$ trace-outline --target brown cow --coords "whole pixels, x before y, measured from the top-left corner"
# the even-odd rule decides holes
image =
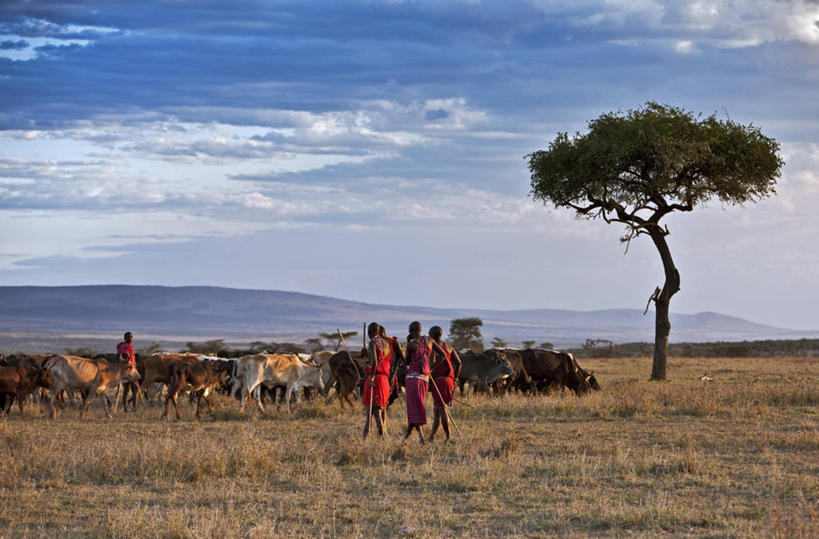
[[[181,415],[178,409],[178,393],[184,389],[191,392],[199,392],[195,417],[200,418],[200,410],[201,400],[204,398],[208,406],[208,410],[212,413],[212,405],[207,396],[213,389],[224,384],[227,378],[228,370],[233,367],[226,362],[205,360],[192,362],[183,359],[172,363],[169,370],[170,374],[170,381],[168,385],[168,395],[166,399],[164,412],[161,417],[163,419],[167,418],[169,414],[170,403],[173,402],[177,418],[181,420]]]
[[[93,360],[76,356],[60,355],[51,356],[45,363],[43,368],[48,371],[51,378],[50,393],[51,417],[56,420],[56,409],[54,405],[55,396],[64,389],[79,390],[83,397],[83,405],[80,417],[84,418],[91,401],[88,396],[93,398],[102,394],[106,400],[106,415],[110,416],[111,401],[104,392],[109,388],[124,383],[135,382],[139,380],[140,376],[135,366],[124,363],[109,363],[104,360]]]
[[[137,367],[142,377],[141,385],[146,393],[146,400],[153,398],[155,390],[155,384],[159,383],[167,385],[170,383],[170,367],[176,361],[194,362],[198,361],[199,354],[189,353],[155,353],[148,357],[144,358],[137,357]]]
[[[5,401],[3,411],[8,414],[15,398],[17,399],[21,417],[24,416],[23,403],[27,395],[33,392],[39,387],[48,387],[51,381],[49,371],[36,367],[32,367],[20,366],[18,367],[0,367],[0,394]]]

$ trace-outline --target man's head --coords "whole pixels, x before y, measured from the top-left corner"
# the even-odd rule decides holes
[[[421,336],[420,335],[422,330],[421,323],[418,321],[413,321],[409,326],[409,335],[413,337]]]
[[[434,326],[430,328],[429,332],[429,336],[433,338],[434,340],[439,341],[441,340],[442,336],[442,328],[439,326]]]
[[[380,326],[377,322],[373,322],[369,324],[367,329],[367,333],[370,339],[371,339],[378,335]]]
[[[133,334],[129,331],[124,334],[124,338],[125,342],[130,343],[133,341]]]
[[[386,331],[384,327],[379,325],[378,334],[380,337],[387,338]]]

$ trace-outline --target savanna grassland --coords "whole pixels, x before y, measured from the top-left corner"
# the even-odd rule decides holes
[[[22,420],[16,410],[0,427],[0,535],[179,536],[539,536],[725,536],[819,537],[819,358],[670,359],[668,383],[648,382],[650,358],[583,360],[582,365],[595,371],[604,391],[578,398],[569,393],[546,396],[469,397],[471,407],[456,404],[453,414],[462,434],[448,445],[439,440],[421,447],[415,437],[402,444],[399,433],[406,416],[401,399],[390,409],[389,437],[360,441],[363,413],[316,401],[305,402],[290,418],[282,409],[262,418],[255,410],[239,414],[236,402],[220,397],[213,413],[196,422],[191,406],[184,404],[182,422],[161,422],[159,406],[106,419],[100,403],[93,404],[87,421],[78,420],[78,410],[66,410],[53,422],[34,405],[27,406],[28,417]],[[699,380],[706,370],[713,381]]]

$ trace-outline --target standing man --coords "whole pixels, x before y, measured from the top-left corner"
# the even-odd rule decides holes
[[[362,401],[365,407],[365,412],[367,416],[362,437],[366,439],[369,432],[371,419],[374,415],[379,435],[384,437],[385,431],[385,410],[390,392],[390,369],[393,349],[391,341],[381,336],[383,329],[378,323],[373,322],[368,327],[367,332],[370,339],[368,347],[368,365],[365,371],[365,380]]]
[[[133,334],[129,331],[124,334],[124,341],[117,344],[117,360],[121,362],[127,362],[128,364],[136,366],[136,357],[134,348],[132,344],[133,340]],[[130,382],[123,385],[123,399],[122,404],[124,412],[127,412],[127,402],[129,391],[133,394],[133,405],[134,411],[136,411],[139,389],[139,382]]]
[[[434,414],[432,431],[429,437],[429,442],[432,442],[440,423],[446,435],[446,441],[450,441],[449,417],[445,406],[451,406],[454,385],[459,376],[461,367],[461,360],[454,348],[442,340],[442,328],[434,325],[429,331],[429,335],[438,345],[444,353],[431,369],[432,382],[434,385],[432,393],[434,405]]]
[[[415,321],[410,324],[406,354],[408,364],[406,380],[407,408],[408,423],[404,439],[408,439],[413,429],[418,432],[421,445],[425,442],[421,428],[426,422],[425,398],[427,393],[430,374],[430,358],[434,350],[443,357],[444,353],[440,346],[432,339],[422,335],[420,322]]]
[[[117,346],[117,359],[121,362],[126,362],[132,365],[136,365],[135,358],[135,352],[132,344],[133,340],[133,334],[129,331],[124,334],[124,341],[119,343]]]

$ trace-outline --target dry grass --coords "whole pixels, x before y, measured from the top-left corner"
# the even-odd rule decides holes
[[[24,421],[15,413],[0,426],[0,535],[207,536],[533,536],[721,536],[818,537],[819,533],[819,361],[808,359],[691,359],[670,361],[671,383],[648,383],[649,359],[584,361],[595,371],[605,390],[579,399],[569,394],[544,397],[470,398],[473,408],[457,405],[453,413],[463,435],[450,444],[419,445],[415,437],[403,444],[398,433],[406,417],[400,401],[391,410],[389,438],[360,441],[363,412],[339,411],[337,403],[306,402],[290,419],[285,412],[239,414],[235,402],[220,399],[213,414],[198,422],[187,405],[182,422],[159,422],[160,408],[105,419],[100,404],[91,405],[90,419],[81,422],[75,409],[51,421],[33,407]],[[698,380],[706,370],[714,382]]]

